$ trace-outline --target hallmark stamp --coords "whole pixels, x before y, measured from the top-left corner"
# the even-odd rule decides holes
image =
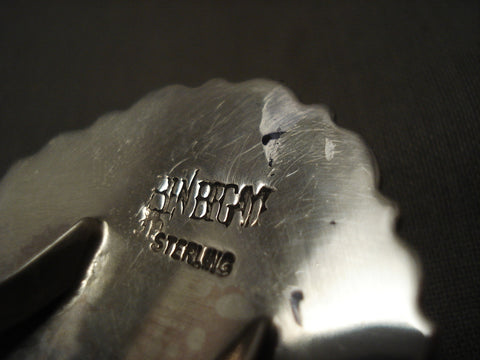
[[[175,214],[184,215],[192,219],[219,223],[228,227],[234,218],[235,214],[239,214],[239,225],[243,227],[251,227],[258,224],[260,215],[267,210],[266,203],[269,196],[275,190],[264,185],[256,189],[251,185],[226,184],[221,182],[202,180],[198,178],[198,170],[194,170],[185,178],[165,175],[159,176],[157,184],[152,190],[149,198],[144,206],[148,213],[156,212],[165,221],[169,221]]]
[[[240,226],[245,227],[252,227],[259,224],[259,216],[267,210],[266,202],[274,189],[264,185],[259,186],[247,185],[227,184],[217,181],[202,180],[198,176],[198,170],[192,170],[184,177],[177,177],[166,175],[159,176],[156,185],[151,191],[147,200],[138,212],[138,218],[139,228],[133,231],[137,234],[143,234],[150,243],[149,247],[152,252],[162,254],[174,260],[179,261],[220,276],[226,276],[230,274],[236,258],[232,252],[224,251],[166,234],[164,228],[173,216],[185,216],[190,219],[211,222],[217,222],[228,227],[236,217]]]
[[[151,240],[150,248],[153,252],[162,254],[167,256],[174,260],[186,263],[197,269],[203,270],[222,277],[230,274],[236,258],[234,254],[228,251],[223,252],[212,247],[209,247],[171,235],[160,232]]]

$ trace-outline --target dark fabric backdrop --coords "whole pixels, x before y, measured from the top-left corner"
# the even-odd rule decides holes
[[[337,123],[362,135],[376,155],[382,176],[381,191],[398,203],[401,213],[398,231],[410,246],[417,250],[424,265],[424,283],[421,301],[424,313],[438,325],[438,333],[431,359],[472,359],[480,357],[480,198],[479,183],[480,7],[478,1],[394,2],[382,1],[242,2],[119,2],[97,1],[91,4],[68,4],[61,2],[16,1],[0,3],[0,172],[4,174],[12,162],[35,152],[52,137],[61,132],[86,127],[104,112],[126,108],[149,91],[174,83],[196,86],[211,78],[221,77],[235,82],[261,76],[281,81],[291,88],[303,103],[325,103],[337,114]]]

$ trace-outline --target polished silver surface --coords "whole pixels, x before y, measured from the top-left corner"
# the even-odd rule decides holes
[[[419,312],[417,302],[420,274],[416,258],[393,233],[396,209],[376,191],[376,168],[370,153],[359,137],[334,125],[325,107],[301,105],[286,88],[272,81],[256,80],[235,84],[215,79],[197,88],[171,86],[150,94],[127,110],[106,115],[86,130],[65,134],[53,139],[37,154],[14,165],[0,184],[0,294],[14,294],[0,315],[5,320],[4,333],[57,298],[62,288],[67,295],[38,326],[8,351],[8,358],[85,359],[113,358],[126,359],[183,359],[250,358],[259,352],[268,326],[276,331],[276,341],[267,342],[276,358],[360,359],[368,356],[421,358],[431,327]],[[68,241],[79,246],[67,246],[58,251],[58,244]],[[68,274],[80,274],[78,282],[70,281]],[[27,276],[37,274],[36,282]],[[93,237],[98,242],[81,240]]]

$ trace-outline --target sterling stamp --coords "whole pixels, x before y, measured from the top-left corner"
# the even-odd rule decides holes
[[[166,235],[162,232],[158,232],[150,245],[150,249],[154,252],[166,255],[175,260],[187,263],[195,268],[204,270],[220,276],[226,276],[230,274],[233,265],[235,261],[235,255],[230,252],[223,252],[216,249],[182,239],[172,235]]]

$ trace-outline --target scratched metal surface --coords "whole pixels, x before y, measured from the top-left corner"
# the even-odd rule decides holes
[[[359,137],[334,125],[326,107],[301,105],[284,86],[261,79],[234,85],[217,79],[197,88],[171,86],[150,94],[126,111],[107,114],[87,129],[58,136],[34,156],[21,161],[12,167],[0,185],[1,280],[5,279],[84,217],[103,219],[102,242],[77,292],[19,347],[9,358],[37,358],[206,359],[220,356],[250,322],[264,315],[271,320],[278,333],[277,358],[306,358],[353,359],[372,355],[422,357],[424,339],[430,335],[431,327],[418,312],[417,297],[420,273],[416,258],[393,233],[396,209],[376,191],[376,168],[370,153]],[[203,197],[212,205],[207,214],[201,204]]]

